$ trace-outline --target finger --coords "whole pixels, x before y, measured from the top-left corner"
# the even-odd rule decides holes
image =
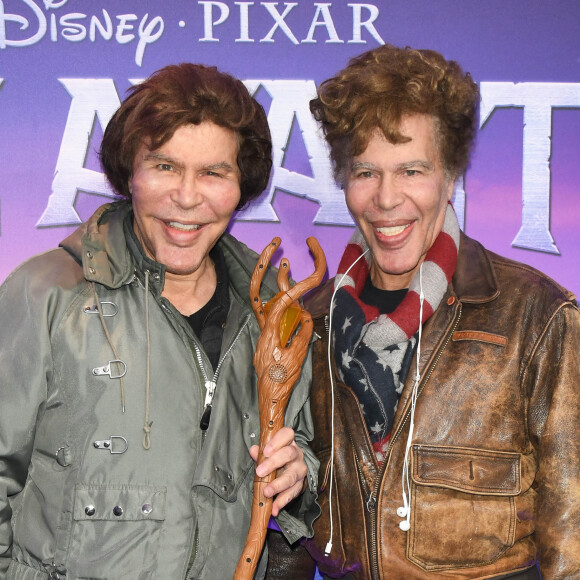
[[[304,486],[302,480],[293,486],[277,496],[274,501],[272,505],[272,514],[274,517],[278,516],[279,512],[289,503],[297,497],[299,496],[302,491]]]
[[[264,477],[277,470],[284,468],[288,469],[294,462],[303,462],[303,451],[294,443],[286,445],[272,453],[270,457],[265,457],[260,463],[256,469],[256,474],[260,477]]]
[[[289,427],[283,427],[274,434],[264,448],[263,452],[265,457],[270,457],[272,454],[286,446],[291,445],[294,441],[294,430]]]
[[[249,451],[250,455],[254,462],[257,462],[259,453],[259,447],[258,445],[254,445],[250,447]]]

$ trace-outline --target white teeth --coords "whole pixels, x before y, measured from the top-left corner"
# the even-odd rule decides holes
[[[376,229],[381,234],[387,236],[392,236],[397,235],[404,231],[405,229],[409,227],[410,224],[409,224],[401,226],[386,227],[382,227]]]
[[[176,229],[184,231],[192,231],[197,230],[201,227],[200,226],[199,224],[183,224],[179,222],[168,222],[168,225],[173,228]]]

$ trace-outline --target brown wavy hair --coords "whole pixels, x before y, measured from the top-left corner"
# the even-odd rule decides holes
[[[238,210],[254,199],[267,187],[272,164],[272,142],[266,115],[261,105],[252,97],[241,81],[212,67],[188,63],[182,63],[160,69],[143,82],[130,88],[129,94],[106,127],[100,149],[100,159],[107,179],[120,196],[130,199],[129,182],[132,176],[134,159],[140,146],[144,143],[153,150],[157,149],[169,140],[180,126],[208,121],[235,132],[238,140],[238,151],[237,162],[240,172],[240,184],[241,196]]]
[[[343,182],[347,166],[353,156],[360,155],[366,148],[374,130],[379,129],[392,144],[409,141],[399,130],[402,118],[410,114],[428,114],[436,120],[437,137],[442,164],[448,177],[456,177],[466,169],[476,132],[476,114],[479,101],[479,90],[469,73],[464,73],[456,61],[448,61],[439,53],[429,50],[418,50],[385,45],[352,58],[347,67],[320,85],[317,97],[310,102],[311,112],[321,126],[331,151],[336,181]]]

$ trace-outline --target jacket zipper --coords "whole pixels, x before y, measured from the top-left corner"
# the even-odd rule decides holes
[[[214,373],[213,378],[210,380],[206,371],[199,346],[193,340],[193,344],[196,354],[197,362],[204,379],[206,392],[204,403],[204,409],[200,423],[200,428],[205,432],[209,426],[211,414],[212,405],[218,378],[222,365],[225,359],[231,351],[238,340],[248,321],[251,315],[248,314],[232,342],[219,361]]]
[[[374,488],[366,502],[366,506],[370,514],[371,536],[371,573],[373,579],[380,580],[378,560],[377,533],[377,499],[380,485],[387,467],[389,457],[395,442],[399,437],[405,426],[410,416],[410,408],[409,408],[395,435],[390,439],[381,467],[380,471],[375,482]],[[460,321],[462,310],[461,303],[459,303],[455,320],[445,342],[437,354],[435,359],[429,368],[428,373],[421,382],[417,397],[420,396],[434,369]]]
[[[231,351],[241,335],[252,314],[248,314],[242,324],[235,336],[233,341],[220,359],[214,372],[213,379],[210,381],[204,366],[201,351],[194,339],[193,343],[199,368],[203,376],[205,382],[206,394],[204,404],[204,411],[200,423],[203,433],[203,438],[205,438],[207,428],[209,424],[213,399],[217,383],[218,376],[224,361]],[[199,547],[199,535],[196,528],[193,551],[194,550],[193,556],[190,560],[189,573],[193,567],[196,559]],[[202,426],[205,417],[207,424],[204,430]]]

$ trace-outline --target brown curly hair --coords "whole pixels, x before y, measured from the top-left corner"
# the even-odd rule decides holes
[[[399,132],[402,117],[411,114],[428,114],[436,120],[438,145],[443,166],[448,177],[455,177],[463,172],[468,165],[470,152],[476,133],[476,113],[479,100],[479,90],[469,73],[465,74],[455,61],[448,61],[440,54],[434,51],[384,45],[351,59],[347,67],[320,85],[317,97],[310,102],[311,112],[321,126],[330,148],[336,180],[342,183],[349,160],[364,151],[374,130],[378,127],[391,143],[402,143],[409,139]]]
[[[154,73],[142,83],[129,88],[129,94],[106,127],[100,149],[100,159],[107,179],[120,196],[130,199],[129,182],[132,176],[134,159],[140,146],[145,142],[153,150],[157,149],[169,140],[180,126],[208,121],[236,132],[239,147],[237,161],[240,172],[240,184],[241,196],[238,210],[260,195],[267,185],[272,165],[272,143],[266,115],[261,105],[251,96],[242,82],[214,67],[188,63],[166,66]]]

